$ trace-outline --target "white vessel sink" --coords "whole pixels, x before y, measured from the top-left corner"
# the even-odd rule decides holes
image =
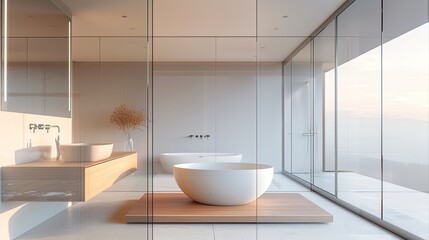
[[[113,147],[113,143],[100,143],[96,144],[78,143],[74,143],[72,144],[68,144],[60,145],[60,151],[63,162],[89,162],[102,160],[110,157],[112,153]]]
[[[38,146],[21,149],[15,151],[15,162],[16,164],[20,164],[32,162],[39,161],[47,160],[51,158],[51,151],[52,147],[48,145],[44,145],[46,146]]]

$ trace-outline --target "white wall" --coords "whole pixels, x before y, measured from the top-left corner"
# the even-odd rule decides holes
[[[114,125],[110,124],[110,116],[114,109],[121,104],[127,104],[131,105],[137,109],[142,109],[146,112],[146,64],[135,62],[98,63],[82,62],[74,62],[74,69],[73,92],[73,137],[74,142],[84,142],[88,143],[107,142],[114,143],[114,151],[124,151],[124,142],[126,139],[125,135]],[[141,131],[135,131],[132,136],[134,143],[134,149],[138,154],[138,169],[142,170],[145,165],[146,157],[146,129],[144,126]]]
[[[153,132],[154,161],[155,171],[163,172],[158,159],[160,153],[171,152],[236,152],[243,153],[243,162],[256,162],[274,165],[277,171],[281,171],[281,138],[282,134],[281,83],[281,63],[265,63],[258,66],[254,63],[180,63],[154,63],[154,69]],[[211,138],[202,140],[186,138],[191,134],[209,134]]]
[[[46,131],[39,130],[34,133],[30,132],[29,127],[29,123],[55,124],[60,126],[61,130],[61,143],[71,142],[71,118],[65,118],[36,115],[7,112],[0,111],[0,131],[1,135],[0,140],[0,167],[15,164],[15,151],[26,147],[31,138],[32,146],[51,145],[52,149],[52,156],[56,155],[54,138],[58,135],[54,130],[47,134]],[[66,202],[0,202],[0,239],[4,240],[9,239],[13,239],[17,237],[58,213],[67,208],[70,204]]]

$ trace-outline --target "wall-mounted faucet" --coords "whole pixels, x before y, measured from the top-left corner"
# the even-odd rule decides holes
[[[35,130],[38,129],[38,125],[33,123],[30,123],[29,126],[30,132],[32,129],[33,133],[35,133]]]
[[[60,127],[57,125],[44,124],[40,124],[30,123],[29,125],[29,129],[33,131],[34,134],[35,132],[35,130],[47,130],[47,133],[49,133],[49,130],[52,128],[56,128],[58,129],[58,133],[60,133]]]
[[[56,160],[58,161],[60,157],[60,128],[58,125],[42,124],[38,124],[30,123],[29,125],[29,129],[33,131],[33,133],[35,133],[36,129],[45,130],[46,130],[48,134],[51,128],[57,128],[58,132],[58,134],[56,138],[55,137],[55,142],[57,153]],[[31,146],[31,138],[30,140],[30,148]]]
[[[55,137],[55,143],[57,152],[56,161],[58,161],[60,157],[61,153],[60,152],[60,127],[57,125],[53,125],[45,124],[45,128],[47,131],[48,134],[50,132],[48,131],[52,128],[57,128],[58,131],[58,135],[56,139]]]
[[[45,124],[44,127],[45,131],[46,129],[48,134],[50,132],[48,131],[52,128],[57,128],[59,134],[60,132],[60,127],[57,125],[53,125]]]
[[[210,138],[210,135],[206,134],[207,135],[198,134],[194,134],[196,135],[190,134],[192,135],[188,135],[187,138],[193,139],[194,138],[201,139],[205,138],[204,139]]]

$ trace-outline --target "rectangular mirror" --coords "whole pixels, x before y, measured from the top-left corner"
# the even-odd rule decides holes
[[[71,20],[64,12],[57,7],[56,1],[46,0],[3,0],[2,37],[2,111],[15,112],[64,117],[71,117],[70,104],[71,77],[70,44]]]

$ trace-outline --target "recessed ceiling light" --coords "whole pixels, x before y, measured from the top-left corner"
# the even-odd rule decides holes
[[[288,15],[285,15],[281,17],[284,18],[284,19],[290,17]]]

